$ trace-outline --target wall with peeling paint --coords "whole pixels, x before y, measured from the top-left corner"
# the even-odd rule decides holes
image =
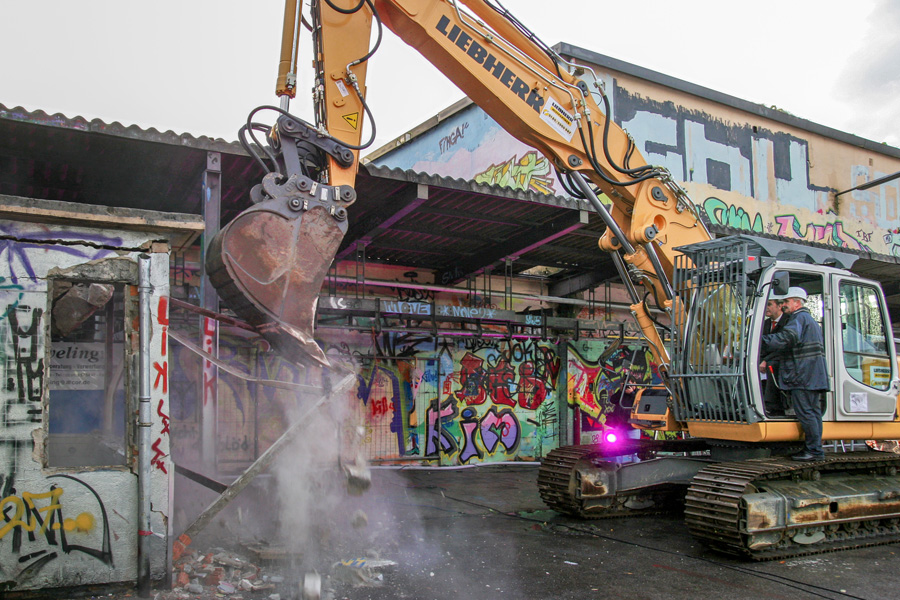
[[[712,224],[900,257],[900,179],[862,192],[858,190],[836,198],[834,194],[900,170],[900,153],[893,147],[879,151],[879,144],[858,139],[859,145],[829,135],[825,128],[809,123],[806,129],[729,106],[660,83],[603,67],[595,68],[610,98],[614,120],[632,135],[648,163],[667,167]],[[504,131],[478,107],[472,105],[438,123],[435,127],[373,160],[373,164],[545,193],[565,195],[548,160]],[[665,81],[665,76],[657,74],[656,80]]]
[[[118,341],[112,347],[123,367],[124,409],[112,416],[124,447],[109,452],[117,457],[91,466],[58,466],[78,460],[71,458],[93,433],[88,409],[69,411],[82,417],[50,427],[55,415],[77,399],[87,407],[92,393],[102,396],[106,390],[93,390],[95,374],[78,372],[102,355],[102,344],[55,346],[58,334],[50,334],[56,314],[52,294],[60,281],[91,281],[122,288],[123,315],[137,317],[137,255],[151,249],[150,242],[164,240],[164,234],[116,230],[112,214],[107,228],[5,221],[0,224],[0,415],[0,589],[27,590],[134,581],[137,577],[138,489],[135,422],[137,374],[131,368],[133,354],[139,350],[137,321],[128,317],[114,324]],[[151,572],[156,579],[167,576],[169,495],[172,467],[169,459],[167,313],[169,272],[167,251],[150,252],[152,289],[151,362],[153,366],[153,464],[150,484],[153,513],[151,520]],[[50,440],[55,440],[57,456],[49,458]],[[59,376],[66,369],[71,369],[68,380]],[[102,450],[102,443],[95,439],[93,448]]]

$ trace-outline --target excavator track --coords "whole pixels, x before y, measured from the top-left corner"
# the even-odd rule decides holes
[[[601,465],[610,459],[610,455],[597,445],[576,445],[557,448],[544,457],[538,475],[538,488],[542,499],[548,507],[560,513],[584,519],[614,518],[670,512],[681,503],[685,486],[669,483],[616,493],[598,501],[596,497],[585,498],[582,492],[593,487],[593,482],[588,483],[584,480],[596,465]],[[659,441],[655,440],[635,440],[619,447],[619,454],[637,454],[643,457],[659,452],[691,452],[704,449],[705,443],[692,440]]]
[[[864,452],[832,455],[821,461],[810,463],[798,463],[786,458],[773,458],[711,464],[697,473],[688,489],[685,501],[685,521],[694,536],[715,550],[759,560],[771,560],[895,542],[900,541],[900,480],[896,475],[900,460],[896,454]]]
[[[579,462],[586,461],[602,456],[595,445],[579,445],[560,447],[555,449],[543,458],[538,476],[538,486],[541,498],[548,507],[560,513],[581,518],[598,518],[599,516],[587,514],[582,510],[582,504],[576,497],[576,468]]]

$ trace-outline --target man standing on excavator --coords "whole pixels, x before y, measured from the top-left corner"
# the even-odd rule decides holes
[[[791,458],[798,461],[813,461],[825,459],[822,444],[822,417],[825,406],[825,393],[829,388],[822,328],[804,305],[808,296],[805,289],[798,287],[792,287],[788,290],[782,310],[787,314],[787,321],[779,332],[762,336],[762,353],[781,352],[782,356],[777,374],[778,386],[790,394],[794,410],[805,435],[805,450]]]

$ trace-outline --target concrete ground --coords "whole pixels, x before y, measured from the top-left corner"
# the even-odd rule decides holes
[[[387,498],[396,514],[402,514],[395,569],[383,571],[383,586],[338,589],[336,597],[351,600],[401,598],[430,599],[507,598],[542,600],[617,598],[678,600],[703,598],[756,599],[858,598],[873,599],[897,598],[900,584],[900,548],[895,544],[782,561],[754,563],[716,554],[692,540],[679,515],[588,521],[564,517],[545,509],[536,489],[536,467],[509,465],[446,471],[375,472],[373,492]]]
[[[278,573],[279,586],[227,596],[210,587],[199,594],[181,590],[153,592],[157,600],[198,598],[299,599],[305,575],[316,570],[321,578],[321,599],[373,600],[406,598],[420,600],[514,599],[545,600],[616,598],[675,600],[715,598],[742,599],[883,599],[900,597],[900,548],[895,544],[781,561],[754,563],[716,554],[692,540],[679,514],[583,522],[546,510],[536,488],[537,466],[515,464],[456,469],[373,469],[371,489],[361,497],[346,498],[329,509],[355,525],[340,534],[332,521],[323,521],[317,534],[319,551],[299,563],[267,566],[267,574]]]

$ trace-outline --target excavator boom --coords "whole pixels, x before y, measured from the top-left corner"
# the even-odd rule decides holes
[[[664,169],[646,164],[631,138],[612,120],[602,81],[586,66],[569,63],[540,41],[507,11],[487,0],[311,0],[309,24],[315,51],[315,123],[305,122],[276,107],[263,107],[279,115],[272,128],[254,122],[254,110],[242,131],[257,143],[244,143],[268,173],[250,195],[255,204],[222,229],[209,246],[207,272],[226,303],[291,358],[306,357],[324,366],[329,363],[313,338],[317,295],[348,226],[360,151],[374,140],[374,123],[363,142],[364,123],[372,118],[365,99],[366,66],[387,27],[429,60],[511,135],[544,153],[554,165],[567,193],[590,204],[607,226],[598,247],[611,254],[632,301],[631,310],[664,378],[664,386],[640,391],[631,412],[633,426],[661,431],[688,431],[693,440],[640,441],[626,453],[639,453],[643,461],[607,461],[616,451],[592,445],[556,448],[543,458],[538,484],[543,499],[553,509],[585,517],[641,513],[671,504],[673,492],[684,501],[687,524],[695,536],[715,548],[760,560],[900,540],[898,497],[900,457],[848,455],[797,466],[785,457],[804,435],[796,418],[769,409],[763,401],[758,376],[762,311],[769,291],[802,283],[821,305],[831,383],[822,432],[824,439],[900,438],[898,366],[883,296],[876,283],[859,279],[848,270],[853,261],[832,251],[740,236],[712,240],[692,202]],[[278,94],[294,95],[300,18],[296,0],[288,0]],[[671,360],[646,299],[671,316]],[[864,344],[852,345],[854,325],[865,330]],[[377,27],[376,41],[369,47],[373,24]],[[265,145],[253,135],[265,131]]]
[[[365,100],[365,81],[372,25],[378,25],[377,40],[386,26],[438,68],[511,135],[544,153],[556,167],[564,187],[573,195],[590,203],[608,226],[599,247],[612,254],[633,300],[632,310],[660,365],[669,365],[669,357],[636,283],[651,293],[658,308],[670,312],[673,298],[671,279],[679,246],[711,239],[692,203],[664,169],[646,164],[630,137],[611,119],[602,83],[588,67],[567,63],[503,9],[485,0],[314,0],[310,6],[316,70],[316,124],[310,125],[283,113],[269,136],[274,168],[253,200],[260,201],[221,231],[209,251],[208,272],[228,304],[284,348],[295,348],[323,365],[326,359],[312,340],[315,302],[325,275],[346,229],[346,209],[356,196],[352,193],[365,118],[370,118]],[[293,31],[289,21],[300,22],[289,7],[285,15],[285,32]],[[279,80],[279,92],[289,93],[287,76]],[[284,42],[284,52],[295,52],[298,44]]]

